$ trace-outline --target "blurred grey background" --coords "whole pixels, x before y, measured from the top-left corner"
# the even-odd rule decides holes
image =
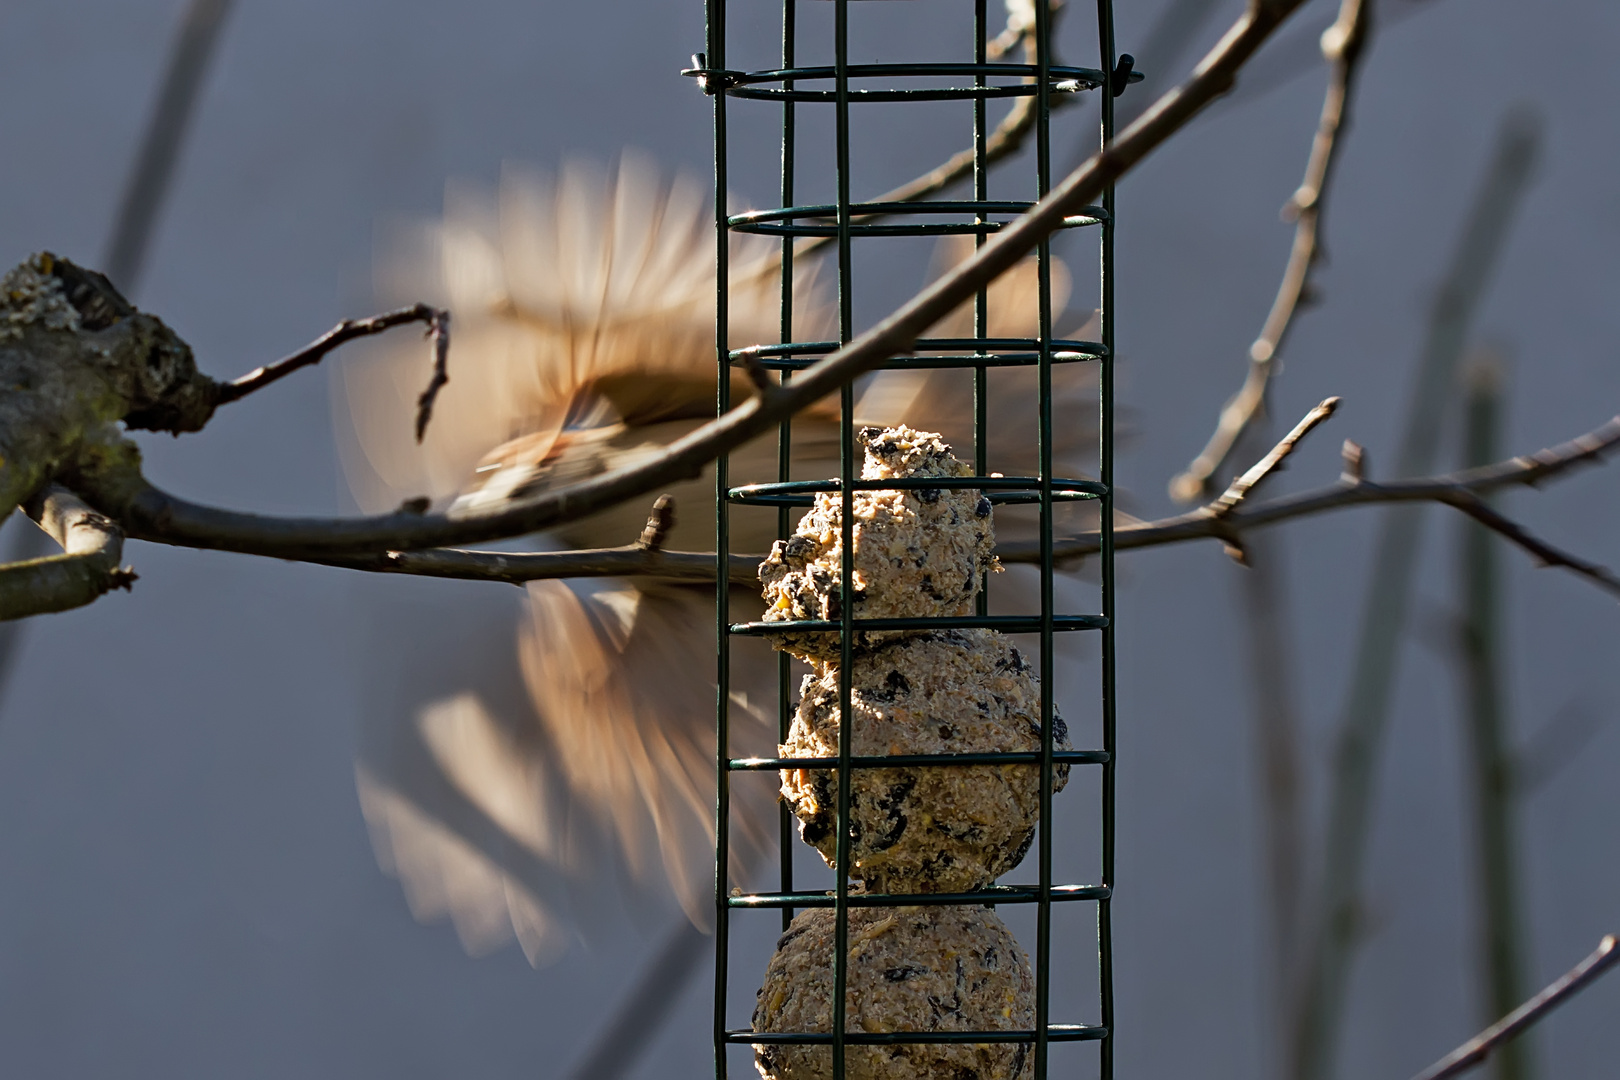
[[[670,924],[666,917],[531,970],[517,948],[470,960],[447,925],[419,926],[373,858],[353,787],[356,712],[381,696],[378,625],[504,647],[517,594],[500,586],[362,579],[336,570],[133,544],[137,589],[29,626],[0,710],[0,1065],[14,1076],[560,1076],[583,1051]],[[209,373],[228,378],[294,349],[342,318],[371,312],[370,263],[378,223],[437,214],[447,176],[495,179],[503,159],[552,167],[572,151],[608,158],[626,143],[703,176],[709,159],[708,103],[678,71],[703,44],[698,0],[579,3],[247,2],[231,12],[135,300],[185,335]],[[1328,482],[1345,436],[1366,444],[1374,476],[1392,461],[1429,303],[1508,105],[1526,101],[1545,119],[1544,155],[1475,333],[1512,357],[1506,443],[1516,453],[1564,440],[1620,412],[1620,185],[1618,7],[1595,0],[1385,3],[1329,213],[1323,305],[1301,314],[1274,401],[1283,426],[1327,394],[1344,395],[1342,412],[1299,456],[1276,490]],[[1120,1076],[1250,1078],[1272,1072],[1257,788],[1236,568],[1212,543],[1121,556],[1120,835],[1116,930]],[[1129,178],[1119,192],[1121,394],[1134,432],[1119,469],[1134,514],[1169,513],[1165,484],[1202,445],[1269,304],[1292,237],[1276,210],[1298,183],[1322,96],[1313,40],[1335,6],[1315,0],[1256,63],[1255,77]],[[1462,732],[1453,666],[1426,631],[1451,608],[1456,520],[1432,510],[1380,784],[1367,881],[1367,938],[1356,968],[1340,1076],[1404,1078],[1481,1026]],[[0,265],[44,248],[96,264],[170,48],[183,0],[9,2],[0,17]],[[1620,725],[1603,722],[1523,805],[1532,982],[1539,986],[1620,926]],[[326,377],[312,372],[224,412],[199,436],[145,440],[153,480],[189,498],[273,512],[340,512],[349,506],[335,455]],[[1510,722],[1521,742],[1571,707],[1607,719],[1620,701],[1615,604],[1587,585],[1508,552]],[[1353,511],[1290,526],[1283,535],[1316,832],[1333,729],[1341,710],[1377,515]],[[1601,562],[1620,563],[1620,482],[1598,469],[1506,503],[1538,532]],[[1544,1076],[1612,1077],[1620,981],[1607,982],[1553,1016],[1537,1034]],[[857,131],[857,192],[909,177],[963,145],[966,120],[942,113],[896,140],[872,126]],[[699,974],[635,1076],[698,1076],[709,1068],[708,978]],[[1140,50],[1166,3],[1119,3],[1119,43],[1150,75],[1131,95],[1155,93],[1187,69],[1242,6],[1224,0],[1167,71]],[[966,4],[928,21],[914,5],[861,5],[872,46],[929,55],[956,48]],[[739,195],[754,206],[774,203],[764,108],[739,137]],[[768,66],[774,6],[736,2],[734,47]],[[914,275],[873,275],[861,309],[869,319],[922,283],[922,259]],[[1091,63],[1091,17],[1079,0],[1063,31],[1067,59]],[[1080,109],[1059,118],[1055,162],[1071,162],[1091,130]],[[736,1021],[744,1022],[755,976],[739,965]],[[770,925],[746,940],[768,949]]]

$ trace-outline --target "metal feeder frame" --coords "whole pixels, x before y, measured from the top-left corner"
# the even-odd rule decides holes
[[[915,355],[893,356],[881,368],[964,367],[975,371],[975,478],[859,481],[853,435],[853,388],[843,387],[840,479],[795,482],[790,475],[791,421],[779,429],[779,483],[732,488],[724,456],[717,464],[716,531],[719,582],[728,581],[728,510],[736,504],[777,506],[779,537],[789,536],[789,509],[809,505],[816,491],[842,493],[842,551],[853,551],[853,492],[923,486],[983,489],[994,502],[1040,505],[1040,613],[1028,616],[989,616],[982,588],[974,616],[950,618],[855,619],[851,559],[843,560],[840,620],[773,623],[771,630],[841,631],[840,715],[851,716],[852,630],[982,628],[1040,634],[1042,748],[1036,752],[857,757],[842,737],[837,758],[732,758],[729,747],[730,644],[733,636],[763,634],[764,623],[731,623],[727,587],[717,587],[717,775],[714,1021],[715,1078],[727,1078],[727,1048],[740,1044],[831,1044],[834,1080],[845,1076],[844,1047],[858,1045],[1018,1042],[1032,1043],[1034,1080],[1047,1080],[1050,1042],[1097,1041],[1102,1080],[1114,1077],[1111,908],[1115,855],[1115,591],[1113,529],[1113,256],[1114,194],[1110,186],[1099,205],[1069,219],[1065,227],[1094,227],[1098,233],[1100,341],[1056,340],[1051,333],[1050,244],[1038,246],[1039,336],[1033,339],[989,338],[985,291],[975,301],[975,337],[918,340]],[[1048,3],[1036,0],[1035,64],[988,62],[987,0],[974,0],[973,63],[850,64],[847,0],[834,0],[833,66],[798,67],[795,60],[797,0],[782,0],[781,68],[764,71],[731,70],[726,66],[728,0],[707,0],[707,46],[690,71],[713,104],[717,262],[716,317],[719,413],[731,408],[729,369],[745,362],[778,371],[781,382],[853,339],[851,243],[856,237],[974,235],[978,243],[1032,203],[988,199],[986,101],[1035,95],[1036,191],[1042,197],[1050,188],[1050,95],[1096,91],[1100,104],[1100,146],[1113,138],[1114,97],[1142,76],[1116,57],[1111,0],[1096,0],[1100,69],[1053,65]],[[1034,1030],[870,1033],[846,1031],[848,911],[855,906],[1035,904],[1038,918],[1032,960],[1037,991]],[[1036,885],[993,886],[961,894],[849,894],[850,775],[855,769],[902,766],[939,768],[1038,762],[1041,772]],[[733,912],[778,909],[785,930],[795,908],[832,907],[836,911],[832,1032],[760,1032],[728,1026],[729,932]],[[972,106],[974,199],[860,204],[850,199],[849,108],[862,102],[965,100]],[[834,892],[795,891],[793,816],[780,807],[780,888],[769,893],[733,894],[728,873],[731,773],[785,768],[836,768],[839,778]],[[781,111],[781,208],[728,215],[727,110],[731,98],[777,103]],[[728,239],[733,230],[782,237],[780,341],[729,349]],[[986,371],[999,366],[1037,366],[1040,476],[986,476]],[[1052,883],[1052,777],[1056,762],[1101,770],[1100,877],[1094,885]],[[1053,744],[1054,633],[1094,630],[1101,638],[1101,747],[1057,752]],[[1100,1014],[1094,1023],[1051,1023],[1052,904],[1094,902]],[[1072,362],[1098,363],[1099,481],[1052,476],[1051,365]],[[1100,612],[1058,615],[1053,602],[1053,503],[1076,499],[1097,500],[1100,511]],[[793,340],[794,240],[828,236],[836,241],[838,341]],[[796,109],[829,104],[835,112],[835,204],[795,205]],[[779,656],[779,739],[785,740],[792,712],[789,657]]]

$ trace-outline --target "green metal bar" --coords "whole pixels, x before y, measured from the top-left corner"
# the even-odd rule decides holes
[[[753,636],[766,636],[787,631],[801,631],[848,632],[845,627],[856,627],[869,630],[934,630],[982,628],[997,629],[1005,633],[1039,633],[1047,624],[1042,616],[989,616],[927,617],[854,619],[846,612],[837,620],[785,620],[778,622],[757,622],[730,624],[731,633]],[[1105,617],[1096,615],[1065,615],[1053,618],[1049,629],[1064,631],[1102,629],[1106,624]]]
[[[840,647],[839,692],[839,786],[836,813],[835,873],[836,877],[833,1001],[832,1006],[832,1080],[844,1080],[847,1000],[851,781],[850,761],[853,747],[852,672],[854,630],[853,543],[855,459],[853,386],[845,384],[840,393],[841,420],[840,449],[841,513]],[[835,0],[835,67],[836,71],[835,164],[837,215],[837,266],[840,342],[847,342],[853,338],[849,132],[848,0]]]
[[[1052,887],[1044,898],[1039,886],[993,886],[965,893],[874,894],[862,893],[849,896],[846,902],[850,908],[909,906],[948,906],[1018,904],[1070,901],[1094,901],[1106,899],[1110,891],[1102,886],[1065,885]],[[798,893],[761,893],[732,896],[729,903],[736,908],[766,908],[788,905],[808,907],[832,907],[837,897],[829,892],[802,892]]]
[[[1102,195],[1103,222],[1099,231],[1100,295],[1099,334],[1106,353],[1099,370],[1099,478],[1106,492],[1101,501],[1099,569],[1101,580],[1101,607],[1106,624],[1101,633],[1102,744],[1110,759],[1102,766],[1101,817],[1101,883],[1110,889],[1110,897],[1098,904],[1098,947],[1100,1026],[1108,1033],[1100,1045],[1100,1080],[1113,1080],[1115,1069],[1114,1036],[1115,1031],[1111,899],[1115,884],[1117,721],[1116,625],[1116,595],[1114,529],[1114,312],[1114,224],[1116,220],[1115,188],[1109,184]],[[1097,0],[1099,63],[1105,72],[1113,72],[1117,63],[1112,0]],[[1100,96],[1101,147],[1110,146],[1114,135],[1115,97],[1125,87],[1116,87],[1110,74]]]
[[[792,206],[795,184],[796,118],[794,101],[784,101],[782,118],[780,199],[783,206]],[[781,254],[780,337],[785,346],[793,341],[793,306],[794,246],[792,237],[783,237]],[[779,878],[782,892],[792,892],[794,854],[793,815],[785,801],[779,804]],[[778,680],[778,743],[786,743],[790,729],[792,708],[792,681],[791,656],[781,651],[777,656]],[[796,44],[796,0],[783,0],[782,65],[786,70],[794,67]],[[778,451],[778,480],[784,484],[791,481],[791,416],[781,424]],[[778,538],[787,539],[790,529],[790,507],[784,503],[778,510],[777,521]],[[792,907],[783,907],[781,919],[782,928],[785,933],[793,917]],[[783,369],[779,381],[784,387],[791,381],[791,371]],[[790,79],[783,85],[790,90],[793,84]]]
[[[715,908],[715,961],[713,1023],[715,1079],[725,1080],[727,1073],[727,1000],[729,965],[729,879],[730,771],[723,766],[729,759],[730,650],[729,617],[729,505],[725,497],[729,487],[727,455],[721,455],[716,463],[716,592],[716,746],[717,758]],[[716,246],[715,344],[717,355],[717,415],[723,415],[730,407],[729,350],[729,229],[726,219],[728,180],[727,101],[724,85],[711,85],[714,131],[714,187]],[[707,55],[703,66],[724,67],[726,36],[726,0],[707,0]]]
[[[1085,1025],[1051,1025],[1041,1030],[949,1031],[920,1032],[916,1031],[849,1033],[845,1038],[846,1045],[910,1045],[1004,1043],[1027,1042],[1034,1038],[1042,1038],[1054,1041],[1093,1041],[1107,1038],[1106,1029]],[[731,1032],[731,1040],[738,1043],[758,1043],[788,1045],[824,1045],[831,1042],[831,1036],[822,1033],[774,1032],[758,1033],[746,1030]]]
[[[1038,751],[1013,751],[954,754],[864,755],[851,756],[851,768],[858,769],[918,767],[959,767],[1024,764],[1039,764],[1043,755]],[[759,771],[785,769],[820,771],[837,768],[837,757],[804,757],[800,758],[737,758],[730,761],[727,766],[734,771]],[[1103,751],[1053,751],[1054,762],[1068,764],[1103,764],[1109,756]]]
[[[1036,992],[1034,1062],[1034,1080],[1046,1080],[1049,1074],[1049,1055],[1052,935],[1051,917],[1053,839],[1052,802],[1055,700],[1053,514],[1053,420],[1051,402],[1052,363],[1051,256],[1050,239],[1043,239],[1036,249],[1037,273],[1038,332],[1041,342],[1038,371],[1037,424],[1040,489],[1040,638],[1039,642],[1041,749],[1039,788],[1040,817],[1037,828],[1038,878],[1037,924],[1034,972]],[[1036,134],[1037,197],[1044,198],[1050,187],[1050,95],[1042,93],[1037,96]],[[1046,87],[1051,59],[1051,11],[1047,0],[1035,0],[1037,87]]]
[[[973,364],[974,453],[975,473],[984,477],[989,472],[987,456],[988,442],[987,430],[988,398],[987,365],[982,362]],[[973,178],[974,200],[983,208],[988,204],[987,127],[987,108],[985,98],[975,98],[973,102]],[[974,60],[976,65],[986,65],[988,29],[987,0],[974,0]],[[974,337],[982,341],[988,337],[987,288],[981,288],[974,297]],[[980,587],[975,603],[976,614],[987,615],[990,574],[987,569],[981,575]],[[986,241],[987,210],[981,209],[974,219],[981,227],[974,235],[975,250],[981,249]],[[982,72],[975,76],[975,87],[986,85],[986,77]]]

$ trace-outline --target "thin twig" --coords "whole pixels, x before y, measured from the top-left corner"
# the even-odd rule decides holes
[[[1537,559],[1540,565],[1567,569],[1587,578],[1611,593],[1620,596],[1620,578],[1603,566],[1563,551],[1540,539],[1471,494],[1459,493],[1453,496],[1440,500],[1473,518],[1481,524],[1514,543]]]
[[[648,576],[672,581],[713,583],[716,573],[714,553],[653,550],[638,543],[618,547],[551,552],[517,553],[446,548],[409,552],[389,551],[378,555],[337,558],[315,558],[300,560],[362,571],[521,584],[538,579]],[[730,555],[730,579],[733,584],[757,586],[760,555]]]
[[[429,410],[439,387],[448,381],[443,369],[448,349],[448,313],[425,304],[419,304],[361,319],[346,319],[299,351],[220,386],[216,396],[216,404],[223,405],[239,400],[301,369],[318,363],[330,353],[350,341],[384,332],[395,327],[412,323],[425,323],[434,345],[435,362],[433,380],[418,402],[419,408]],[[425,423],[419,410],[418,419],[418,439]]]
[[[450,313],[444,310],[435,310],[429,324],[428,335],[433,343],[434,357],[433,373],[429,383],[417,400],[418,410],[415,423],[415,435],[418,445],[423,441],[439,391],[449,382],[447,368],[450,339],[449,333]]]
[[[135,537],[166,543],[289,558],[361,556],[381,550],[415,550],[508,538],[552,527],[699,474],[704,465],[768,430],[901,351],[1033,249],[1234,84],[1238,71],[1302,0],[1252,0],[1247,9],[1187,81],[1165,94],[1107,148],[1092,156],[1029,211],[995,233],[982,247],[870,330],[811,367],[775,396],[756,396],[672,444],[655,458],[553,490],[519,506],[459,517],[399,513],[352,519],[297,519],[236,513],[193,504],[157,490],[136,473],[110,473],[83,477],[83,490]]]
[[[1275,299],[1260,334],[1250,347],[1247,375],[1237,394],[1223,407],[1215,433],[1194,461],[1171,482],[1171,495],[1182,502],[1209,496],[1213,480],[1231,454],[1241,435],[1264,408],[1268,385],[1276,369],[1275,361],[1299,308],[1311,299],[1312,274],[1321,257],[1321,218],[1341,137],[1347,126],[1352,93],[1371,22],[1372,0],[1342,0],[1336,22],[1321,36],[1322,53],[1332,66],[1317,130],[1302,182],[1283,209],[1284,218],[1296,222],[1293,247]]]
[[[1325,399],[1307,413],[1293,429],[1250,469],[1232,482],[1225,492],[1207,507],[1218,517],[1228,516],[1257,487],[1272,475],[1283,470],[1286,460],[1307,434],[1335,413],[1341,398],[1334,396]]]
[[[136,576],[120,564],[124,536],[115,523],[89,507],[66,488],[50,484],[24,507],[25,511],[62,549],[63,553],[0,566],[0,620],[68,610],[89,604],[112,588],[129,588]]]
[[[1580,992],[1612,968],[1620,958],[1616,937],[1612,934],[1604,937],[1594,952],[1561,977],[1507,1016],[1416,1076],[1412,1080],[1447,1080],[1484,1061],[1496,1047],[1512,1039],[1539,1021],[1570,997]]]

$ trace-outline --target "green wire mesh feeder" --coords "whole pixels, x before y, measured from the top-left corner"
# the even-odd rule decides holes
[[[1113,417],[1113,194],[1109,189],[1100,205],[1066,223],[1098,233],[1099,329],[1097,341],[1058,340],[1052,335],[1051,256],[1047,242],[1037,249],[1038,335],[1025,339],[989,337],[986,292],[977,294],[973,337],[918,340],[914,355],[892,357],[881,368],[956,367],[974,371],[974,477],[859,480],[853,389],[842,390],[839,480],[794,479],[789,471],[792,424],[780,429],[778,483],[733,488],[724,458],[717,467],[716,532],[720,580],[728,580],[728,514],[738,504],[776,507],[779,537],[790,537],[790,509],[811,505],[816,493],[837,492],[841,503],[841,552],[853,552],[856,492],[895,488],[975,489],[998,504],[1027,503],[1039,509],[1040,611],[1012,616],[988,615],[984,578],[972,616],[858,619],[853,558],[842,558],[837,619],[733,623],[727,588],[717,589],[718,724],[714,1022],[715,1077],[723,1079],[744,1048],[830,1045],[833,1080],[846,1075],[846,1047],[939,1044],[1022,1044],[1029,1049],[1012,1074],[1046,1080],[1053,1042],[1095,1042],[1099,1077],[1113,1077],[1113,1006],[1110,902],[1114,859],[1114,584],[1112,530]],[[886,237],[972,235],[977,243],[1032,203],[988,199],[987,100],[1034,96],[1035,197],[1049,190],[1051,96],[1096,92],[1103,144],[1112,137],[1113,99],[1133,77],[1128,59],[1116,65],[1111,2],[1097,2],[1098,69],[1054,65],[1047,3],[1033,3],[1033,63],[990,62],[986,0],[974,0],[972,22],[961,32],[972,62],[850,64],[849,0],[832,0],[832,66],[797,66],[798,0],[781,0],[781,67],[772,71],[727,68],[727,0],[708,0],[706,53],[695,57],[692,74],[713,102],[717,257],[718,410],[731,408],[730,368],[745,364],[776,372],[781,382],[854,338],[852,244]],[[983,629],[1039,635],[1040,752],[864,756],[855,754],[846,724],[834,758],[733,758],[729,724],[731,643],[736,636],[765,634],[838,631],[838,716],[850,718],[857,631]],[[857,770],[903,766],[934,770],[990,765],[1038,766],[1040,777],[1034,884],[987,886],[971,892],[891,894],[851,890],[851,778]],[[850,1030],[847,1013],[850,913],[867,907],[937,909],[944,905],[980,911],[987,905],[1033,905],[1034,1027],[1004,1030]],[[972,109],[973,200],[854,203],[850,197],[850,111],[867,102],[958,101]],[[755,1031],[727,1013],[731,978],[757,987],[760,971],[732,971],[731,919],[778,911],[785,932],[796,909],[831,908],[834,921],[830,1031]],[[779,887],[770,893],[734,890],[730,870],[732,774],[819,769],[837,776],[834,890],[795,891],[793,815],[781,807]],[[732,97],[778,108],[781,116],[781,206],[774,210],[728,213],[728,108]],[[730,235],[733,231],[780,236],[781,316],[779,340],[732,348],[728,309]],[[1039,476],[991,477],[986,462],[988,369],[1011,366],[1036,367]],[[1054,745],[1054,634],[1065,631],[1096,631],[1100,646],[1100,746],[1063,751]],[[1053,425],[1075,422],[1052,414],[1053,364],[1098,363],[1099,480],[1076,480],[1052,475]],[[1079,499],[1095,501],[1101,514],[1100,611],[1059,614],[1054,604],[1053,507]],[[1100,802],[1091,818],[1101,837],[1095,880],[1080,884],[1054,884],[1052,797],[1055,768],[1100,770]],[[836,245],[837,341],[795,341],[793,301],[795,240],[822,237]],[[836,202],[795,206],[798,108],[834,110]],[[1051,976],[1055,962],[1095,964],[1098,1014],[1081,1022],[1053,1022]],[[1054,903],[1095,904],[1095,935],[1073,942],[1053,932]],[[779,658],[779,739],[786,742],[792,713],[790,660]],[[914,17],[939,19],[944,3],[917,3]]]

